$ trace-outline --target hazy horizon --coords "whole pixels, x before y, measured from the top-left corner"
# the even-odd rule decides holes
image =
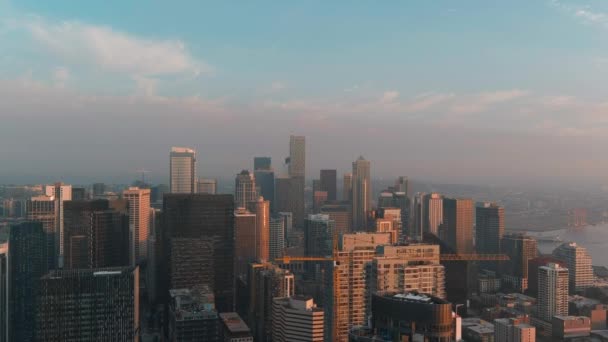
[[[603,85],[608,74],[608,4],[597,1],[547,1],[498,4],[476,1],[464,4],[403,2],[378,5],[313,2],[262,6],[222,2],[211,9],[202,2],[135,4],[121,2],[97,4],[0,0],[0,161],[0,183],[40,183],[63,180],[75,183],[123,183],[138,178],[137,169],[149,170],[148,178],[155,183],[167,183],[170,146],[187,146],[197,149],[199,177],[228,178],[253,164],[253,156],[270,156],[277,171],[288,154],[289,134],[306,135],[307,178],[315,178],[321,168],[337,169],[339,175],[350,170],[352,163],[360,154],[372,162],[372,178],[385,179],[406,175],[414,179],[446,183],[515,185],[528,184],[601,186],[608,183],[608,160],[604,157],[608,139],[608,106]]]

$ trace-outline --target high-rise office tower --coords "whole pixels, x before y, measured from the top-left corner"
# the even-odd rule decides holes
[[[395,184],[395,192],[402,192],[406,194],[407,196],[409,193],[409,182],[408,177],[404,176],[400,176],[396,179]]]
[[[426,232],[431,233],[437,236],[438,235],[439,227],[443,221],[443,196],[438,193],[431,193],[424,196],[423,204],[425,207],[424,211],[428,215],[423,219],[425,219],[422,232]]]
[[[198,180],[197,187],[197,193],[210,194],[216,194],[217,192],[217,180],[215,179],[211,179],[201,178]]]
[[[506,268],[503,272],[503,282],[515,289],[522,292],[526,290],[528,286],[528,276],[529,278],[528,266],[529,260],[535,258],[537,255],[537,241],[533,238],[524,234],[508,234],[503,237],[501,244],[502,252],[506,254],[511,259],[505,264]]]
[[[504,212],[504,208],[494,203],[486,202],[476,204],[476,221],[475,248],[478,253],[485,254],[498,254],[502,252],[501,245],[505,229]],[[480,267],[496,271],[498,270],[499,264],[495,262],[480,262]]]
[[[46,238],[46,253],[48,261],[47,266],[48,269],[53,269],[56,267],[57,259],[55,244],[55,234],[57,215],[56,217],[55,204],[56,202],[54,196],[41,195],[33,197],[26,202],[26,216],[29,221],[42,222],[43,228]]]
[[[553,256],[563,261],[568,269],[569,271],[569,288],[572,293],[583,291],[588,288],[593,286],[594,279],[592,265],[592,258],[587,252],[586,248],[580,246],[573,242],[562,244],[553,251]]]
[[[446,242],[457,254],[466,254],[473,253],[473,223],[474,207],[472,199],[453,199],[443,198],[443,221],[440,230],[440,238]]]
[[[139,267],[134,267],[67,270],[54,270],[40,279],[41,288],[37,319],[37,341],[139,341],[140,326],[139,299]]]
[[[274,208],[275,212],[288,212],[292,213],[293,223],[294,226],[301,229],[305,217],[303,187],[303,178],[293,177],[280,177],[275,179],[275,204]]]
[[[326,262],[325,269],[324,284],[325,288],[324,295],[325,325],[324,329],[326,341],[343,342],[348,341],[348,334],[350,327],[357,325],[364,325],[366,321],[365,309],[367,300],[366,295],[369,291],[366,280],[366,265],[371,262],[376,255],[376,246],[390,244],[390,233],[358,233],[356,234],[344,234],[340,241],[339,251],[334,253],[335,262]]]
[[[291,210],[278,210],[281,211],[293,212],[294,224],[298,227],[302,227],[305,216],[305,204],[304,200],[305,178],[305,136],[290,136],[289,156],[287,159],[288,165],[289,185],[288,201],[290,204]]]
[[[40,285],[40,278],[47,272],[46,237],[41,222],[27,222],[11,226],[9,236],[8,260],[9,264],[8,273],[9,278],[8,285],[9,290],[8,309],[8,318],[9,336],[8,341],[35,341],[37,303]]]
[[[235,230],[235,245],[236,275],[242,277],[246,276],[249,263],[256,261],[256,214],[244,208],[238,208],[235,212],[234,218]]]
[[[539,290],[537,306],[539,318],[547,322],[551,322],[553,316],[558,315],[568,315],[568,273],[568,269],[555,264],[551,263],[549,265],[540,267],[538,275],[539,283]]]
[[[170,295],[171,299],[169,305],[169,341],[199,341],[220,342],[219,335],[219,318],[215,306],[213,294],[208,288],[194,290],[188,289],[170,289]]]
[[[324,342],[324,314],[323,309],[317,308],[312,297],[295,296],[291,297],[274,298],[272,314],[273,320],[272,338],[273,342],[282,342],[301,341],[320,342]]]
[[[446,298],[445,285],[445,271],[444,266],[440,264],[440,253],[438,245],[420,244],[392,246],[377,246],[377,255],[368,266],[368,284],[369,288],[368,295],[367,311],[370,312],[371,298],[372,294],[383,291],[404,293],[413,291],[432,295],[444,299]]]
[[[550,255],[540,255],[534,258],[533,258],[528,261],[528,275],[529,273],[528,282],[528,286],[526,294],[534,297],[538,297],[538,271],[539,267],[545,266],[551,263],[557,264],[562,267],[565,267],[565,263],[562,261]]]
[[[283,256],[284,250],[286,246],[285,225],[285,221],[284,217],[278,216],[273,216],[270,220],[270,226],[269,249],[269,258],[271,261]]]
[[[274,211],[275,193],[275,175],[273,170],[270,164],[270,158],[264,157],[261,158],[268,159],[266,164],[266,160],[262,163],[256,160],[259,158],[254,158],[254,164],[257,164],[256,168],[254,172],[255,179],[258,190],[259,195],[263,196],[266,200],[270,201],[271,211],[275,212]]]
[[[412,226],[408,235],[413,236],[418,236],[422,235],[426,233],[425,228],[426,219],[428,216],[428,206],[425,206],[425,198],[427,197],[427,193],[419,192],[414,195],[413,202],[413,221]],[[438,232],[434,233],[438,236]],[[442,207],[442,214],[443,212],[443,205]],[[441,222],[443,219],[442,215]]]
[[[361,156],[352,164],[353,170],[352,175],[352,201],[353,229],[357,231],[367,230],[369,212],[371,209],[371,195],[372,193],[371,184],[370,163]]]
[[[129,258],[130,248],[128,204],[126,200],[118,200],[110,201],[101,199],[89,201],[70,201],[65,203],[65,239],[64,268],[69,269],[111,267],[126,266],[130,264]]]
[[[483,203],[478,203],[476,207],[476,249],[478,253],[487,254],[499,254],[501,251],[501,243],[504,233],[505,228],[504,217],[504,208],[495,203],[485,202]]]
[[[336,204],[326,204],[321,207],[320,212],[322,214],[328,215],[330,220],[335,221],[335,232],[339,235],[352,232],[351,226],[352,222],[351,207],[348,203],[343,202]]]
[[[310,256],[331,256],[333,249],[333,240],[335,228],[335,222],[330,219],[329,215],[319,214],[314,215],[309,215],[305,222],[304,237],[305,235],[305,255]]]
[[[290,177],[298,177],[305,178],[305,136],[290,136],[289,155],[288,173]]]
[[[250,294],[250,298],[248,318],[250,328],[251,328],[256,341],[265,341],[271,336],[272,330],[272,313],[273,299],[279,297],[289,297],[294,295],[294,276],[290,271],[282,269],[275,265],[270,263],[263,263],[261,264],[251,264],[248,279],[248,283]]]
[[[256,214],[256,224],[255,247],[255,259],[259,262],[265,262],[269,261],[270,241],[270,203],[260,196],[256,201],[248,202],[247,206],[250,211]]]
[[[345,173],[343,176],[343,191],[342,200],[345,201],[351,201],[352,199],[352,188],[353,174],[351,173]]]
[[[337,199],[336,192],[337,194],[337,170],[333,169],[325,169],[320,171],[320,191],[327,191],[327,201],[336,201]]]
[[[129,252],[131,266],[147,258],[148,240],[150,232],[150,189],[140,189],[136,187],[131,187],[123,192],[123,197],[128,203],[129,225],[129,232],[130,238],[129,245],[130,254]]]
[[[9,263],[9,250],[8,241],[4,240],[0,242],[0,342],[9,342],[9,282],[8,272],[10,264]]]
[[[257,192],[256,181],[254,175],[247,170],[243,170],[235,177],[235,204],[236,208],[246,208],[249,202],[256,201],[259,197]]]
[[[58,259],[55,264],[57,267],[63,267],[64,241],[64,201],[72,201],[72,189],[71,185],[66,185],[62,183],[56,183],[53,185],[45,185],[45,195],[54,197],[55,203],[55,217],[56,217],[54,234],[55,242],[55,255]]]
[[[172,147],[170,154],[170,193],[196,193],[196,153],[194,149],[183,147]]]
[[[234,204],[232,195],[184,194],[166,194],[163,203],[163,249],[160,268],[167,276],[163,277],[159,290],[166,295],[169,288],[187,288],[194,289],[202,285],[206,285],[213,289],[218,311],[232,311],[235,293],[234,288]]]
[[[271,164],[271,158],[269,157],[254,157],[254,171],[261,170],[270,170],[272,169]]]

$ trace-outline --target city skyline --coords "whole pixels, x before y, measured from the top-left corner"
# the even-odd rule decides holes
[[[307,135],[307,175],[329,166],[343,173],[358,155],[373,156],[376,176],[388,178],[407,173],[410,177],[462,183],[581,183],[604,184],[608,164],[600,158],[606,138],[605,105],[602,81],[608,71],[605,60],[608,53],[601,48],[606,30],[607,5],[598,1],[545,1],[495,6],[478,0],[457,7],[446,3],[394,3],[383,6],[307,3],[256,7],[224,3],[207,10],[204,3],[186,2],[179,6],[157,3],[141,8],[135,4],[95,5],[57,1],[53,7],[39,2],[1,0],[0,5],[0,41],[6,52],[0,60],[0,157],[7,165],[0,170],[2,183],[28,183],[45,176],[79,184],[98,179],[115,184],[134,178],[139,168],[148,168],[150,179],[159,182],[167,172],[161,153],[169,146],[190,146],[199,151],[201,176],[216,178],[226,170],[245,169],[251,155],[270,155],[278,162],[287,154],[281,142],[287,134]],[[383,21],[365,16],[371,12]]]

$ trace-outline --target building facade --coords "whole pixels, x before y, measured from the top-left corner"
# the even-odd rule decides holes
[[[551,262],[549,265],[539,267],[538,276],[539,282],[537,308],[539,318],[547,322],[551,322],[554,315],[568,316],[569,270]]]
[[[196,193],[196,181],[197,177],[196,172],[196,153],[194,149],[183,147],[172,147],[170,154],[170,193]]]
[[[353,228],[356,231],[363,231],[367,229],[368,223],[368,216],[371,209],[371,198],[372,195],[371,182],[370,163],[361,156],[352,164],[352,196],[351,194],[352,204]]]
[[[323,309],[316,307],[314,300],[310,297],[294,296],[292,297],[273,298],[273,310],[272,314],[273,318],[272,342],[324,342],[324,314]]]
[[[129,233],[130,237],[129,246],[129,254],[130,262],[133,266],[138,263],[147,259],[148,253],[148,238],[150,234],[150,189],[142,189],[135,187],[131,187],[123,192],[123,197],[128,203],[129,227]]]
[[[121,268],[91,269],[87,270],[54,270],[40,279],[41,289],[38,305],[37,328],[37,340],[42,341],[65,342],[74,341],[139,341],[140,328],[139,303],[139,267],[125,267]]]
[[[585,248],[573,242],[562,244],[553,251],[553,256],[564,262],[569,271],[569,288],[572,293],[584,291],[586,289],[593,286],[594,279],[592,265],[592,259]]]

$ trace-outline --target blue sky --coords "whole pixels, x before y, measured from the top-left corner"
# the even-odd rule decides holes
[[[10,166],[0,171],[0,180],[38,179],[44,176],[87,180],[108,177],[108,181],[130,177],[129,171],[143,166],[152,170],[160,182],[166,173],[166,153],[171,145],[191,145],[204,152],[203,165],[204,175],[217,176],[249,166],[252,155],[270,154],[277,164],[285,154],[290,132],[309,136],[309,174],[317,173],[320,167],[335,167],[344,172],[361,152],[374,162],[377,177],[405,174],[467,183],[479,179],[489,182],[543,179],[578,181],[580,177],[603,183],[608,164],[601,158],[608,126],[605,79],[608,75],[608,4],[604,1],[402,1],[368,2],[364,1],[248,2],[226,1],[0,1],[0,115],[4,123],[0,128],[0,158]],[[31,143],[13,147],[10,142],[27,137]]]

